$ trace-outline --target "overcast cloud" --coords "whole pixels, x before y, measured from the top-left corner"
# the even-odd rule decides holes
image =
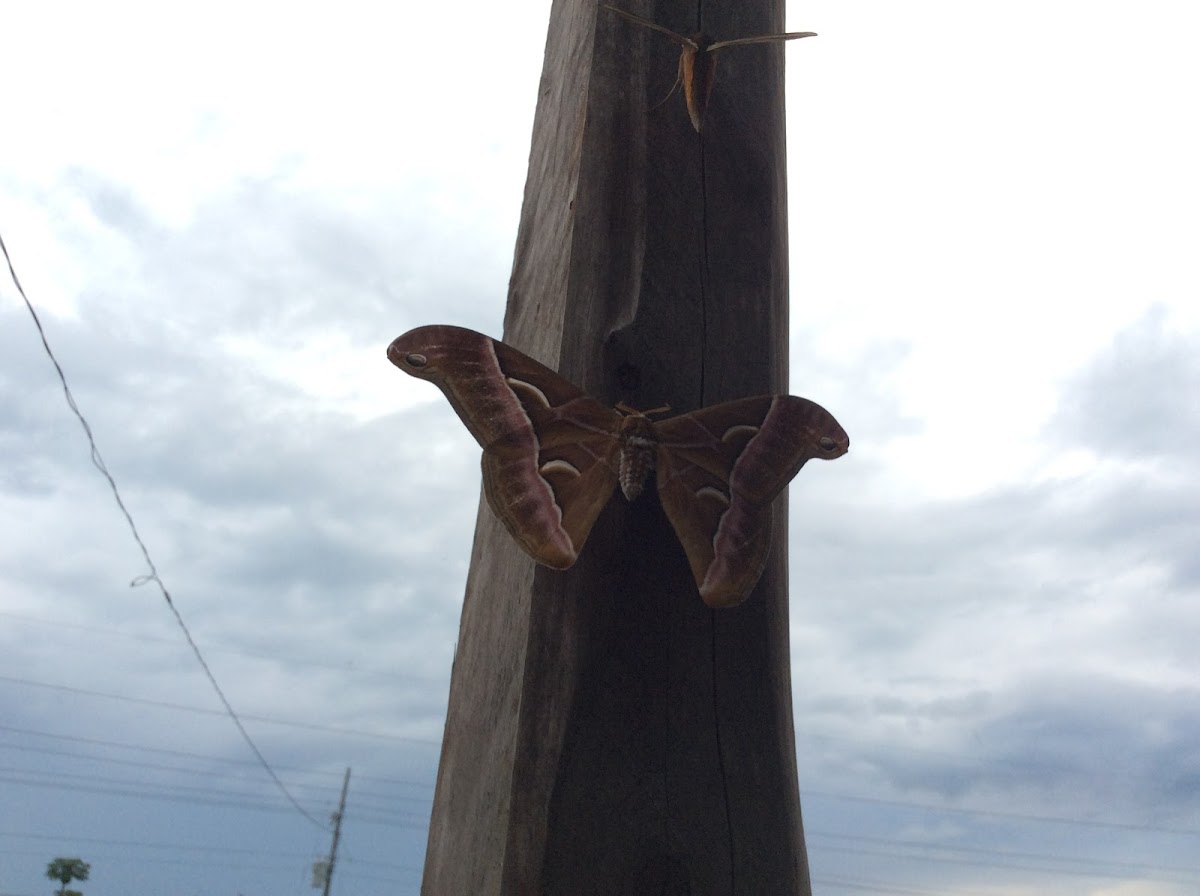
[[[854,451],[836,464],[808,465],[790,489],[793,684],[802,797],[815,890],[825,896],[880,892],[1073,896],[1185,896],[1200,887],[1200,304],[1196,12],[1185,4],[1105,8],[1067,1],[993,8],[944,2],[791,5],[787,27],[821,34],[787,49],[794,391],[828,406],[852,436]],[[347,767],[353,768],[336,892],[417,894],[451,663],[479,493],[478,448],[436,390],[400,374],[383,357],[391,338],[420,323],[457,323],[499,336],[549,4],[461,6],[452,31],[432,7],[304,9],[255,0],[179,11],[145,4],[31,4],[6,12],[0,78],[9,87],[0,157],[0,230],[83,412],[175,602],[248,730],[306,812],[325,825]],[[92,862],[86,896],[159,892],[300,895],[330,836],[283,800],[225,715],[154,585],[128,586],[146,571],[14,288],[4,279],[0,297],[0,896],[47,894],[46,862],[64,854]]]

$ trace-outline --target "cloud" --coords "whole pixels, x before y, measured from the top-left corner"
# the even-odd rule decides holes
[[[1053,16],[1021,34],[983,26],[961,7],[863,17],[832,5],[804,23],[824,36],[790,56],[792,198],[794,391],[826,405],[851,432],[852,453],[834,464],[809,464],[790,488],[793,680],[805,811],[819,891],[858,892],[829,878],[928,891],[1170,896],[1195,891],[1194,836],[1164,834],[1196,827],[1196,732],[1198,344],[1185,316],[1194,297],[1195,140],[1180,109],[1196,58],[1177,12],[1147,14],[1140,43],[1097,16],[1080,42],[1078,16]],[[415,893],[419,875],[369,863],[418,866],[479,492],[478,449],[435,389],[402,376],[382,356],[390,339],[414,325],[450,321],[499,335],[546,12],[497,6],[467,11],[452,46],[440,39],[438,14],[388,22],[369,9],[308,17],[267,7],[215,11],[187,23],[195,40],[154,45],[117,26],[136,12],[107,7],[68,34],[27,3],[3,68],[47,75],[11,97],[12,163],[0,176],[5,237],[103,452],[183,615],[252,734],[310,810],[325,818],[347,765],[354,766],[344,883]],[[239,742],[154,587],[128,588],[144,565],[98,474],[22,307],[0,304],[0,644],[5,753],[37,786],[6,781],[5,830],[61,837],[100,861],[88,894],[212,886],[275,893],[329,843],[285,805]],[[14,889],[34,892],[53,841],[19,841],[33,855]],[[221,864],[145,846],[165,839],[220,849]],[[501,46],[506,57],[480,93],[479,62]],[[270,810],[206,807],[189,801],[204,793]],[[249,843],[259,868],[226,869]],[[962,849],[915,855],[903,840]],[[1101,869],[1128,882],[1084,878],[1079,869]],[[1112,67],[1114,40],[1133,56]]]
[[[1086,449],[1101,457],[1142,465],[1154,458],[1193,473],[1196,469],[1194,448],[1200,437],[1200,336],[1169,327],[1169,312],[1162,306],[1156,306],[1136,323],[1117,334],[1111,346],[1069,384],[1050,432],[1064,445]]]

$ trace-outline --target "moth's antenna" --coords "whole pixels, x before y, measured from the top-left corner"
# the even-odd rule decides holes
[[[652,112],[668,101],[677,89],[679,88],[681,81],[678,71],[677,70],[676,78],[668,94],[658,103],[651,107],[649,111]]]
[[[615,405],[615,409],[628,416],[641,416],[648,417],[665,413],[671,410],[670,405],[665,405],[645,411],[639,411],[623,402],[619,402]]]

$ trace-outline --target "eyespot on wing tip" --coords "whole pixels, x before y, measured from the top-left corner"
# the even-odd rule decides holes
[[[387,358],[392,364],[403,370],[407,369],[404,359],[407,352],[401,344],[404,337],[401,336],[388,345],[386,352]]]

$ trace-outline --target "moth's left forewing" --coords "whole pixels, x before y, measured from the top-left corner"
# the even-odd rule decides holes
[[[659,423],[658,483],[661,503],[683,545],[703,600],[713,607],[735,606],[747,597],[761,575],[770,546],[770,504],[809,458],[841,456],[849,444],[844,432],[828,412],[811,401],[791,396],[761,396],[717,405]]]
[[[619,413],[596,402],[559,374],[513,347],[471,330],[441,324],[414,329],[394,340],[388,348],[388,359],[405,372],[438,385],[483,450],[482,466],[484,490],[489,506],[520,546],[538,562],[555,569],[566,569],[574,563],[591,527],[617,482]]]

